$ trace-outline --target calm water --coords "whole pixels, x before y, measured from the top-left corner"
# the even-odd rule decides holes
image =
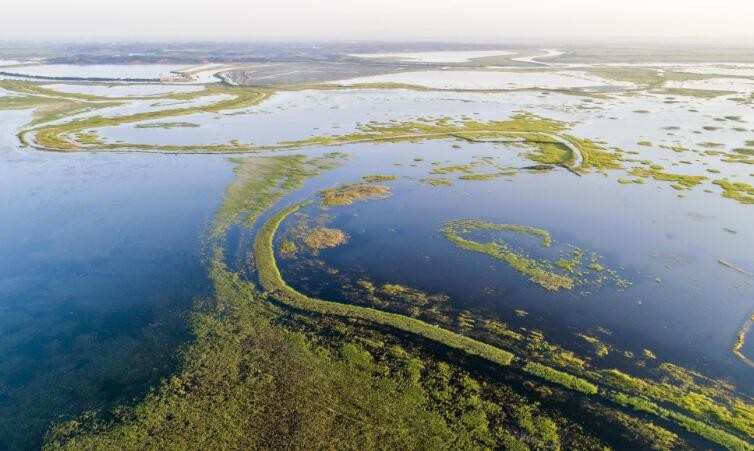
[[[188,339],[186,317],[194,299],[207,293],[206,269],[201,265],[199,236],[219,204],[225,185],[232,180],[231,166],[224,157],[123,154],[64,154],[44,153],[16,148],[14,130],[29,119],[27,113],[3,112],[0,123],[0,291],[0,448],[20,449],[37,447],[51,421],[78,415],[84,411],[104,409],[139,396],[175,368],[177,347]]]

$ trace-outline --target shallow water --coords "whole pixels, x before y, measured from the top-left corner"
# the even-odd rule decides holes
[[[219,203],[225,186],[233,177],[230,164],[225,158],[204,156],[184,157],[138,154],[57,154],[18,149],[13,130],[29,119],[27,112],[0,112],[1,133],[0,157],[0,354],[0,442],[5,449],[32,449],[38,447],[50,422],[77,416],[87,410],[106,409],[139,396],[176,368],[176,349],[188,339],[186,316],[195,298],[207,294],[206,268],[200,263],[200,236]]]

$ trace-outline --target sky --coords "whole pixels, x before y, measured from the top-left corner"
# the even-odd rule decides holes
[[[407,0],[117,0],[8,0],[2,7],[0,18],[0,40],[67,39],[87,40],[142,38],[297,40],[357,40],[376,41],[421,40],[500,42],[512,39],[523,41],[541,39],[597,39],[604,38],[632,40],[693,39],[748,43],[754,43],[754,0]]]

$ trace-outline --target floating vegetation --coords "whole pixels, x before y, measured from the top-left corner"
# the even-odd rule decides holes
[[[608,169],[621,169],[622,165],[621,161],[625,158],[618,152],[609,152],[601,145],[594,141],[565,134],[563,138],[576,147],[580,152],[582,159],[581,164],[575,168],[581,172],[587,172],[592,169],[603,172]]]
[[[595,354],[599,357],[606,357],[609,353],[609,347],[600,340],[592,336],[580,333],[576,335],[578,336],[595,347]]]
[[[702,143],[698,143],[698,146],[706,148],[721,148],[725,146],[724,144],[715,142],[700,142]]]
[[[500,172],[502,173],[484,174],[477,174],[463,175],[458,177],[459,180],[474,181],[485,181],[502,177],[513,175],[515,175],[515,172]]]
[[[475,166],[474,164],[468,164],[464,165],[457,165],[434,168],[429,174],[437,175],[441,175],[453,173],[463,173],[470,174],[474,172]]]
[[[732,151],[742,155],[753,156],[754,156],[754,148],[733,148]]]
[[[601,284],[607,276],[612,277],[618,287],[628,286],[629,282],[619,277],[615,271],[607,270],[605,276],[596,276],[606,269],[597,262],[598,256],[593,253],[590,262],[584,263],[584,251],[574,246],[569,246],[570,250],[567,257],[563,255],[554,261],[533,258],[520,251],[515,250],[506,242],[499,239],[484,243],[462,237],[476,230],[510,232],[520,235],[539,238],[541,247],[548,248],[552,246],[553,241],[548,231],[528,226],[509,224],[495,224],[480,220],[451,220],[443,226],[442,231],[446,238],[455,245],[463,249],[484,254],[506,262],[516,271],[528,277],[533,282],[550,291],[557,291],[561,289],[571,289],[578,284],[592,283]]]
[[[399,178],[398,176],[390,175],[368,175],[362,177],[365,183],[378,183],[395,180]]]
[[[280,245],[279,249],[281,257],[287,259],[296,258],[298,251],[298,247],[295,242],[288,240],[283,240]]]
[[[439,177],[440,178],[424,178],[419,180],[421,181],[419,182],[428,184],[432,186],[450,186],[453,184],[452,179]]]
[[[317,227],[308,231],[303,240],[308,249],[314,253],[324,249],[333,248],[345,244],[348,240],[348,235],[340,229],[336,229],[324,227]]]
[[[725,180],[716,180],[711,183],[720,186],[723,190],[723,197],[733,199],[743,204],[754,204],[754,186],[744,182],[732,182]]]
[[[323,206],[343,206],[350,205],[357,201],[384,198],[390,195],[391,190],[388,186],[357,184],[353,184],[325,190],[320,193]]]
[[[651,178],[658,181],[674,182],[670,185],[676,189],[682,190],[692,188],[700,184],[708,178],[703,176],[676,174],[668,173],[657,167],[644,168],[640,167],[636,167],[629,172],[630,175],[645,178]]]

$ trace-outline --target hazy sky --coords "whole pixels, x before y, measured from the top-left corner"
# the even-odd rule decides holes
[[[103,0],[6,0],[0,15],[0,39],[87,38],[207,38],[300,39],[417,40],[494,41],[510,39],[615,37],[620,38],[663,38],[676,37],[754,41],[754,0],[390,0]]]

